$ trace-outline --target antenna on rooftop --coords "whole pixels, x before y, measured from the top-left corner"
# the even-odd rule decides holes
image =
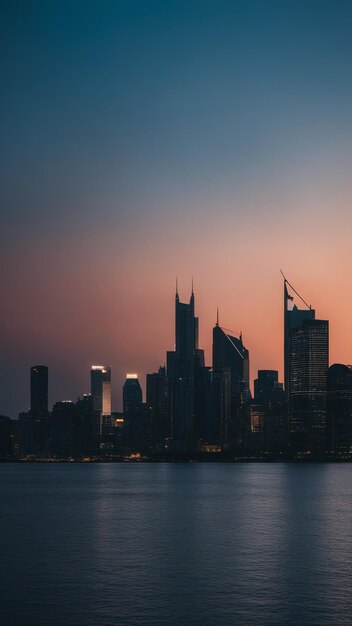
[[[285,286],[287,284],[290,288],[307,307],[307,308],[311,310],[312,309],[311,305],[306,302],[303,298],[295,289],[289,282],[286,278],[282,270],[280,268],[280,271],[284,279]]]

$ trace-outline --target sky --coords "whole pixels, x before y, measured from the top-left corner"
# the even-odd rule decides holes
[[[343,0],[124,0],[2,0],[0,7],[0,220],[0,413],[13,417],[29,407],[29,366],[42,363],[49,366],[49,403],[88,393],[90,365],[104,363],[112,366],[113,409],[121,410],[121,389],[126,372],[137,372],[144,386],[145,374],[157,370],[174,344],[174,290],[177,275],[181,300],[188,300],[193,276],[197,311],[200,318],[200,344],[210,365],[212,331],[218,306],[221,326],[241,332],[250,354],[252,380],[259,368],[283,370],[283,287],[279,268],[317,312],[317,317],[330,320],[330,362],[352,363],[352,318],[351,314],[352,226],[352,2]]]

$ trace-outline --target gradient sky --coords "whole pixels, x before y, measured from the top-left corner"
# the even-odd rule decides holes
[[[277,368],[283,374],[282,284],[279,267],[322,317],[330,320],[330,362],[352,363],[352,205],[352,2],[341,0],[216,0],[42,0],[2,0],[0,8],[1,84],[0,115],[1,200],[0,413],[13,417],[29,406],[29,366],[36,363],[49,365],[50,401],[74,398],[89,390],[89,369],[92,362],[112,365],[114,410],[120,409],[120,391],[126,371],[137,371],[143,383],[146,374],[165,362],[165,349],[173,349],[174,282],[178,274],[181,298],[189,297],[192,274],[195,282],[196,306],[200,319],[200,342],[211,364],[211,329],[219,305],[221,325],[242,332],[250,353],[252,379],[258,368]]]

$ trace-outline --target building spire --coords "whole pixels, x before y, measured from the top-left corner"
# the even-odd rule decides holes
[[[219,325],[219,307],[217,307],[216,323],[217,328]]]
[[[193,276],[192,278],[191,287],[191,291],[190,304],[192,304],[194,308],[194,289]]]
[[[176,275],[176,290],[175,295],[177,301],[179,299],[178,288],[178,279]]]

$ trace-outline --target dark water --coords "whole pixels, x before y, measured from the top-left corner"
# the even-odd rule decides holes
[[[81,626],[252,625],[335,626],[352,624],[352,464],[176,464],[28,465],[0,464],[1,564],[0,597],[0,622],[6,626]]]

